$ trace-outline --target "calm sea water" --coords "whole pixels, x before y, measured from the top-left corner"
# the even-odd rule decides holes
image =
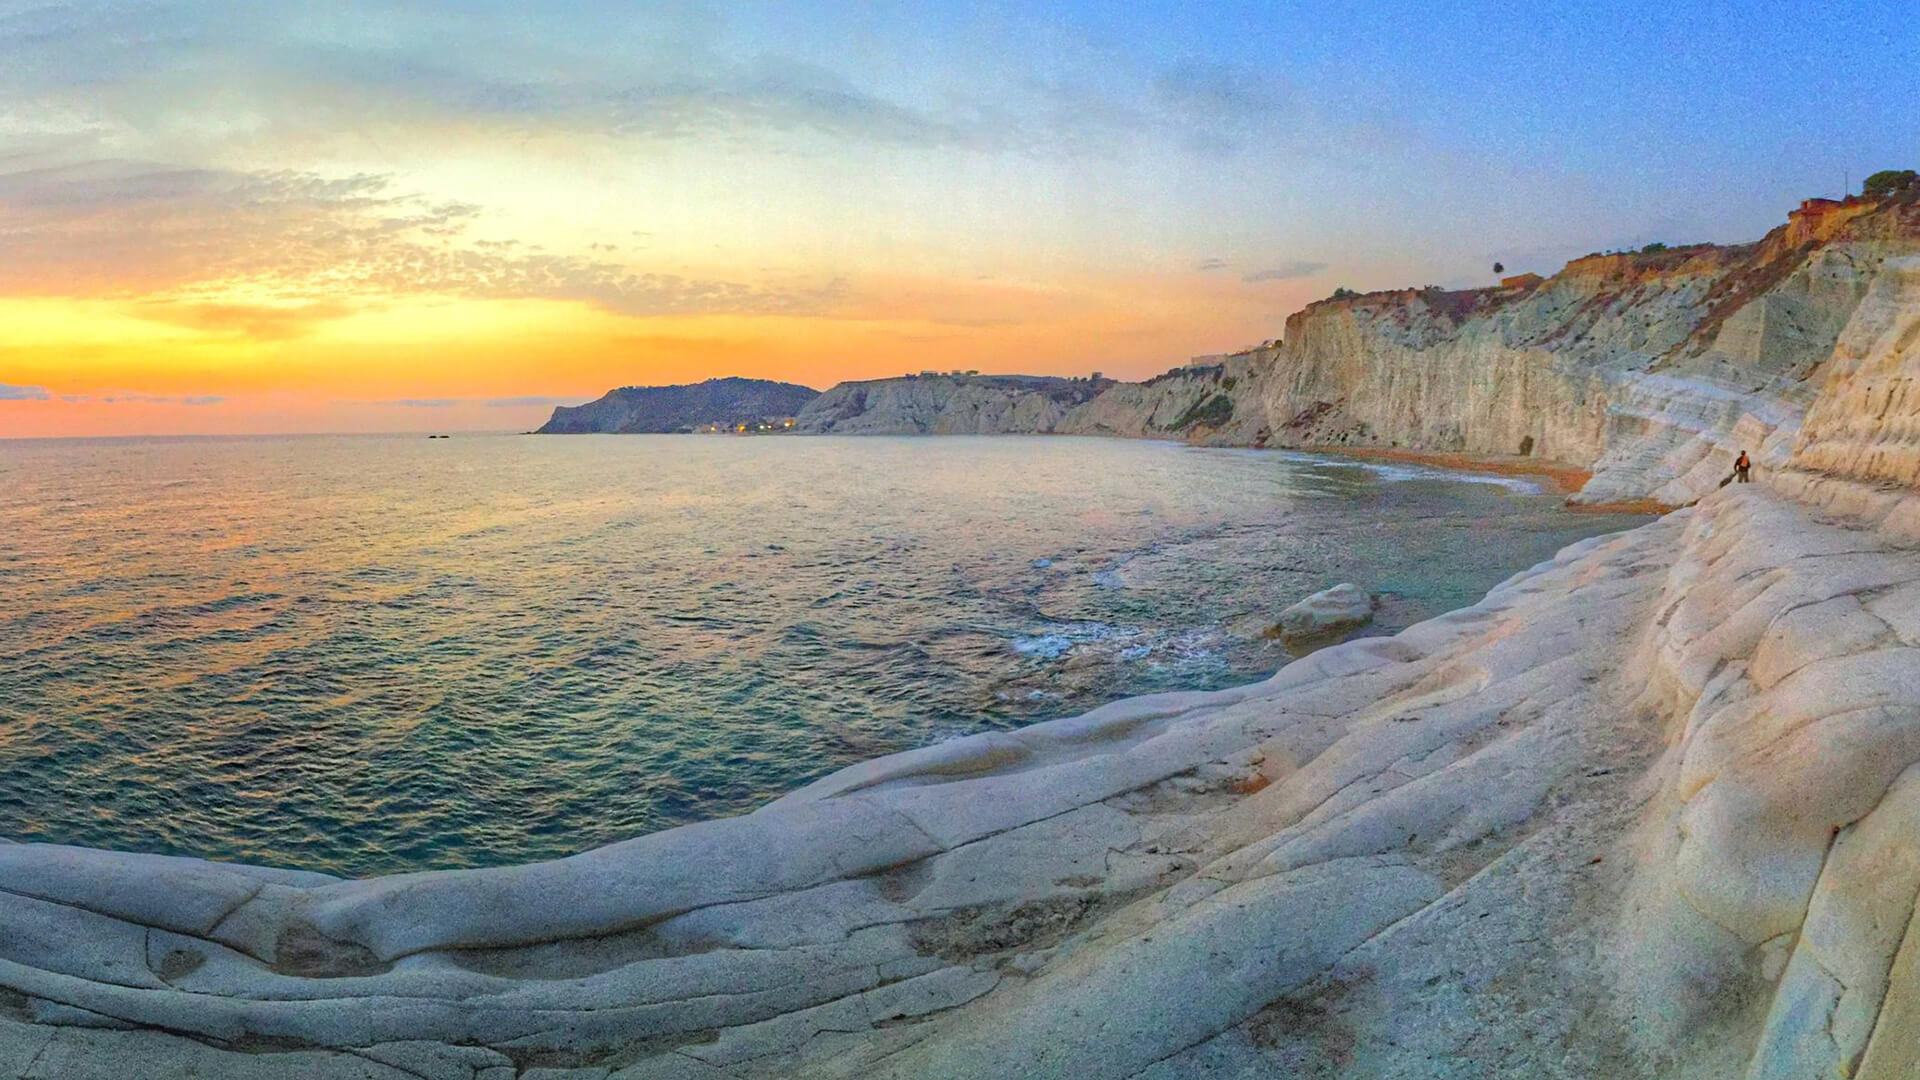
[[[1571,541],[1643,519],[1571,514],[1525,485],[1278,453],[1068,438],[901,438],[497,437],[0,441],[0,837],[237,859],[355,874],[510,862],[563,855],[661,827],[748,810],[783,790],[857,760],[957,735],[1075,713],[1124,695],[1235,684],[1268,674],[1288,657],[1257,631],[1299,596],[1347,579],[1386,595],[1378,633],[1475,600],[1491,585]]]

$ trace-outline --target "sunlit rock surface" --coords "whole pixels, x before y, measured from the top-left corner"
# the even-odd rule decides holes
[[[1311,642],[1362,625],[1371,619],[1374,606],[1373,598],[1366,591],[1351,583],[1342,583],[1302,599],[1281,612],[1275,628],[1281,636],[1289,641]]]
[[[1070,409],[1094,398],[1114,381],[1014,375],[943,374],[930,372],[897,378],[840,383],[814,399],[796,417],[795,430],[801,434],[880,435],[923,434],[958,435],[1054,432]]]
[[[1533,288],[1449,292],[1408,290],[1319,302],[1289,319],[1284,345],[1267,351],[1255,382],[1265,415],[1261,441],[1276,445],[1380,447],[1533,458],[1591,468],[1596,473],[1577,501],[1649,499],[1680,506],[1715,488],[1743,448],[1765,469],[1784,465],[1801,417],[1822,384],[1815,376],[1890,261],[1920,253],[1920,207],[1908,202],[1855,203],[1816,219],[1797,216],[1756,244],[1585,257]]]

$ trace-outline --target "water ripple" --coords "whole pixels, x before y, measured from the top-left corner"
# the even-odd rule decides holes
[[[1079,439],[497,438],[434,441],[396,438],[185,439],[0,442],[0,836],[264,862],[352,874],[504,863],[559,856],[661,827],[748,810],[781,791],[856,760],[953,736],[1078,712],[1120,695],[1248,681],[1287,659],[1253,627],[1302,594],[1345,579],[1391,594],[1380,631],[1465,602],[1567,542],[1636,520],[1565,514],[1548,498],[1414,468],[1348,468],[1301,456]]]

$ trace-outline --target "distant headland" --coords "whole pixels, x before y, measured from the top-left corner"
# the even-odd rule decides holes
[[[821,392],[802,385],[741,377],[723,377],[689,385],[621,387],[581,406],[559,406],[536,434],[624,433],[628,434],[690,433],[700,431],[756,431],[791,425],[787,423]]]

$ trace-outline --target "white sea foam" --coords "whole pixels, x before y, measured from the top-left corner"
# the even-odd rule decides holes
[[[1011,643],[1014,651],[1026,655],[1038,656],[1050,659],[1057,658],[1072,648],[1074,642],[1064,635],[1054,634],[1048,634],[1032,637],[1017,638]]]
[[[1056,659],[1080,645],[1116,644],[1124,648],[1132,648],[1136,640],[1146,636],[1146,631],[1139,627],[1117,627],[1103,622],[1083,621],[1084,622],[1047,624],[1036,629],[1036,633],[1012,639],[1011,646],[1018,654]]]
[[[1458,470],[1435,466],[1401,463],[1386,463],[1356,460],[1335,461],[1320,459],[1315,462],[1316,468],[1355,467],[1371,472],[1389,482],[1442,481],[1490,485],[1526,494],[1544,494],[1546,489],[1541,483],[1523,478]]]

